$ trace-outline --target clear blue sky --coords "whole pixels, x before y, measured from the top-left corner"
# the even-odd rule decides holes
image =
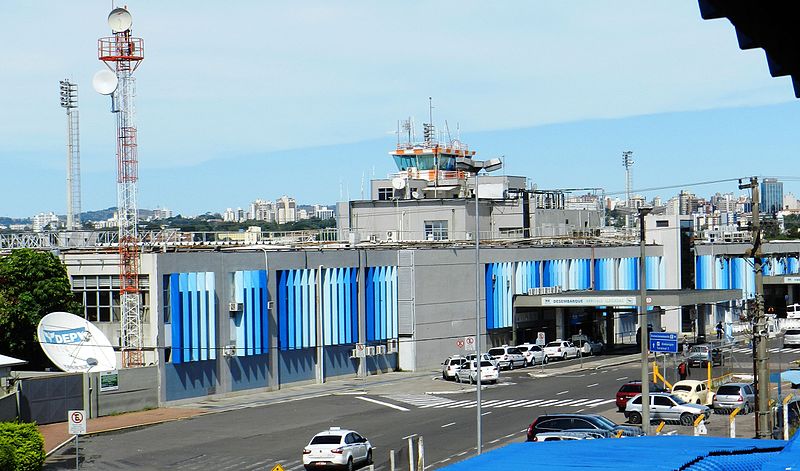
[[[610,191],[624,189],[621,151],[635,151],[634,187],[643,188],[749,175],[796,175],[796,127],[800,116],[789,78],[770,78],[763,50],[739,51],[733,28],[727,20],[702,21],[696,0],[532,1],[447,1],[161,2],[129,0],[134,35],[145,40],[145,60],[136,72],[140,173],[140,208],[168,207],[186,215],[246,206],[252,199],[292,195],[301,203],[334,203],[342,192],[358,198],[362,180],[395,170],[386,152],[393,146],[397,120],[413,115],[420,124],[427,116],[427,97],[434,97],[434,122],[460,127],[462,138],[484,157],[506,155],[508,174],[526,175],[543,187],[601,186]],[[51,2],[4,0],[0,5],[0,44],[4,44],[0,91],[0,216],[24,217],[45,211],[65,212],[65,115],[58,103],[58,80],[71,77],[79,86],[84,211],[116,206],[115,129],[108,99],[93,92],[90,77],[103,66],[97,59],[97,38],[110,35],[106,20],[111,1]],[[730,187],[686,187],[700,195],[737,189]],[[665,199],[678,190],[660,192]]]

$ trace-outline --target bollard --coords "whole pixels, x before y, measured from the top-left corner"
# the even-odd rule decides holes
[[[424,446],[423,437],[419,435],[418,442],[418,451],[417,449],[418,458],[417,471],[424,471],[425,466],[424,465]]]
[[[616,438],[621,438],[623,433],[623,430],[618,430],[616,434]]]
[[[659,425],[657,427],[655,431],[657,435],[660,435],[660,433],[664,427],[666,423],[665,421],[661,421]]]
[[[414,471],[414,460],[413,439],[412,437],[408,437],[408,449],[409,471]]]
[[[395,450],[391,449],[390,452],[389,457],[389,461],[390,471],[395,471]]]
[[[730,437],[732,438],[736,438],[735,425],[735,418],[737,414],[741,411],[741,407],[736,407],[729,416],[729,421]]]
[[[693,426],[694,424],[694,436],[705,435],[707,432],[703,423],[705,416],[704,414],[700,414],[695,420]]]

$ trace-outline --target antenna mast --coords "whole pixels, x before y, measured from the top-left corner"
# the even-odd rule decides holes
[[[121,321],[122,343],[122,362],[124,367],[144,366],[142,313],[139,284],[139,266],[137,186],[138,175],[137,136],[134,105],[135,89],[135,80],[132,74],[143,59],[144,45],[142,38],[131,37],[132,17],[125,8],[114,8],[108,16],[108,23],[114,35],[98,39],[99,58],[116,75],[117,86],[112,95],[115,106],[117,141],[117,209]]]
[[[632,177],[631,169],[634,163],[633,156],[632,158],[633,152],[631,151],[623,151],[622,154],[623,159],[622,160],[623,167],[625,168],[626,174],[626,205],[629,209],[631,207]]]
[[[77,85],[66,79],[60,82],[60,105],[66,109],[67,123],[67,177],[66,181],[67,197],[67,215],[66,228],[69,231],[81,229],[81,198],[80,165],[79,126],[79,117],[77,95]]]

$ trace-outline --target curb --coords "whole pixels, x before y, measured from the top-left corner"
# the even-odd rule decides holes
[[[638,358],[630,358],[628,359],[620,360],[591,367],[583,367],[571,368],[563,371],[544,373],[529,372],[528,375],[534,378],[543,378],[555,376],[566,373],[597,370],[604,368],[612,367],[640,361]]]

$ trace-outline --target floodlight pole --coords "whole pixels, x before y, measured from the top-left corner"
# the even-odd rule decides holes
[[[639,273],[639,315],[641,354],[642,424],[642,430],[647,436],[650,432],[650,403],[648,353],[649,345],[647,315],[646,286],[646,261],[645,238],[646,233],[645,226],[645,216],[650,212],[652,208],[639,208],[640,242]]]
[[[475,203],[475,273],[476,289],[475,293],[476,303],[476,337],[475,344],[476,350],[477,378],[476,382],[477,386],[476,396],[477,452],[479,456],[482,452],[482,418],[481,395],[481,379],[480,375],[481,353],[480,290],[480,262],[479,258],[480,244],[479,219],[479,169],[475,174],[475,189],[474,193]]]

